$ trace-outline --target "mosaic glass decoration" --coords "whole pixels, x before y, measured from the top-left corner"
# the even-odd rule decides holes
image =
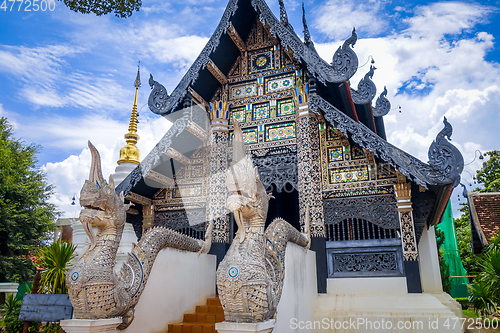
[[[340,140],[343,138],[343,134],[340,131],[329,126],[328,125],[327,132],[327,141],[333,141]]]
[[[257,128],[250,128],[252,129],[248,129],[242,130],[243,134],[244,145],[245,144],[249,144],[258,143],[258,137]],[[230,142],[232,145],[234,132],[230,132]]]
[[[265,141],[272,141],[284,139],[293,138],[295,137],[295,122],[290,123],[278,124],[274,125],[266,126],[265,133]]]
[[[278,114],[276,115],[281,116],[290,115],[295,113],[295,105],[293,99],[288,99],[286,100],[278,101]]]
[[[329,176],[330,183],[340,183],[360,181],[369,180],[368,166],[362,166],[360,167],[354,167],[334,170],[330,170],[330,178]]]
[[[200,184],[196,184],[192,185],[180,185],[172,190],[172,197],[175,198],[187,197],[200,196],[202,195],[202,185]]]
[[[294,88],[295,84],[294,76],[293,74],[289,74],[285,76],[280,76],[268,79],[267,77],[266,80],[266,85],[267,93],[272,93],[290,89]]]
[[[343,161],[343,148],[341,147],[331,147],[333,148],[328,148],[328,162]]]
[[[268,118],[270,117],[270,112],[269,103],[265,103],[267,104],[254,105],[253,110],[253,120],[256,120]]]
[[[203,175],[203,165],[201,164],[199,165],[192,165],[191,170],[191,177],[194,178],[202,177]]]
[[[362,148],[357,146],[351,146],[351,153],[352,159],[359,159],[364,158],[366,157],[364,152]]]
[[[248,130],[243,130],[243,139],[245,144],[257,143],[258,141],[257,130],[255,129],[246,129]]]
[[[273,60],[273,47],[270,48],[250,53],[249,62],[249,74],[262,71],[274,69]]]
[[[255,96],[257,95],[257,85],[254,81],[253,83],[234,87],[231,88],[230,98],[233,100],[238,99]]]
[[[240,123],[242,123],[246,121],[246,111],[244,107],[240,107],[242,108],[239,108],[231,110],[230,124],[232,124],[233,120],[234,119],[235,119]]]

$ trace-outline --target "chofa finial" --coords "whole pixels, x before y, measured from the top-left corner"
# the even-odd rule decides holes
[[[376,87],[374,83],[371,79],[373,77],[375,69],[377,68],[370,64],[370,70],[366,73],[364,77],[358,84],[358,90],[351,89],[351,95],[354,103],[359,105],[366,104],[370,103],[376,94]]]
[[[373,115],[376,117],[381,117],[386,115],[389,113],[391,106],[390,102],[387,98],[387,94],[388,92],[386,87],[384,85],[384,89],[377,99],[375,107],[372,107],[373,111]]]
[[[349,80],[356,72],[358,68],[358,59],[356,54],[351,48],[351,46],[354,46],[357,40],[357,36],[354,28],[353,28],[351,36],[337,49],[333,56],[331,66],[333,70],[334,70],[347,80]]]
[[[167,104],[170,97],[167,92],[166,88],[158,82],[154,80],[152,74],[150,74],[149,83],[152,90],[149,97],[148,101],[148,105],[151,111],[158,114],[161,114],[162,110],[165,109],[165,105]]]
[[[429,149],[428,154],[429,160],[428,164],[442,172],[445,177],[454,181],[454,188],[460,183],[460,175],[464,167],[464,162],[463,157],[459,150],[455,146],[450,143],[453,130],[451,125],[445,116],[443,120],[444,127],[437,135],[435,140],[432,143]]]

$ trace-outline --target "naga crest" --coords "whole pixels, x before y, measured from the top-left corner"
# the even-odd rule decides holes
[[[80,204],[83,208],[80,214],[80,220],[91,242],[90,251],[96,246],[96,237],[92,229],[92,225],[96,226],[98,230],[106,234],[115,234],[123,230],[126,218],[126,211],[129,206],[124,204],[123,196],[118,196],[115,192],[114,184],[111,177],[109,184],[104,180],[102,175],[100,157],[99,153],[89,140],[88,145],[90,149],[92,159],[89,177],[85,182],[80,193]]]
[[[254,166],[252,160],[247,156],[243,141],[243,134],[238,122],[234,121],[233,151],[233,160],[231,166],[227,171],[226,184],[230,195],[227,200],[227,207],[234,215],[240,229],[242,224],[243,218],[257,218],[265,220],[267,215],[269,197],[259,177],[258,168]],[[240,232],[240,242],[244,237],[244,233]]]

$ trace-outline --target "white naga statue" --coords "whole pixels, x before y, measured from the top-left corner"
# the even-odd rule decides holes
[[[112,181],[108,184],[102,176],[99,153],[93,145],[89,142],[92,157],[92,161],[89,179],[85,183],[80,194],[80,203],[83,208],[80,214],[80,220],[91,241],[90,245],[82,256],[67,274],[66,278],[70,299],[74,309],[74,319],[98,319],[122,316],[124,321],[118,328],[126,328],[133,319],[133,309],[142,294],[156,257],[160,250],[167,247],[194,252],[199,252],[204,242],[162,227],[155,227],[148,230],[141,239],[128,256],[128,261],[124,263],[118,276],[114,272],[116,254],[119,246],[126,219],[126,211],[130,204],[124,204],[123,195],[117,196]],[[92,226],[97,226],[97,234],[93,233]]]
[[[226,255],[220,264],[217,273],[217,285],[225,316],[225,322],[260,322],[268,320],[274,317],[282,291],[284,275],[285,254],[287,243],[292,242],[308,249],[310,242],[309,219],[306,218],[305,235],[301,233],[283,219],[277,217],[265,230],[265,225],[268,209],[268,202],[271,197],[266,191],[260,179],[257,168],[246,154],[242,131],[237,121],[234,121],[233,154],[232,165],[227,172],[226,183],[230,195],[227,200],[227,207],[233,214],[238,226],[237,234]]]

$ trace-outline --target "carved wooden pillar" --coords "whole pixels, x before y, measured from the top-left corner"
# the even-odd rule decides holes
[[[210,145],[209,154],[209,175],[207,197],[208,197],[206,210],[207,220],[213,222],[214,226],[212,234],[212,243],[229,243],[229,212],[226,207],[227,192],[226,183],[226,171],[228,167],[228,143],[229,139],[228,122],[228,112],[224,102],[211,104],[211,117],[209,145]]]
[[[419,256],[415,233],[413,217],[413,211],[411,199],[411,183],[407,183],[405,177],[398,172],[398,184],[394,185],[401,232],[402,247],[405,270],[405,273],[407,281],[408,292],[417,293],[422,293],[419,266],[418,262]]]
[[[296,114],[297,161],[298,176],[300,225],[303,230],[305,219],[306,206],[310,206],[311,236],[312,236],[310,249],[316,252],[317,284],[317,289],[319,293],[326,293],[327,279],[326,242],[324,228],[324,203],[322,195],[319,126],[318,120],[316,115],[310,111],[308,103],[307,95],[304,90],[304,86],[301,86],[300,91],[297,87],[296,96],[296,103],[298,107]]]
[[[313,237],[324,237],[324,211],[321,184],[321,168],[320,151],[319,128],[318,120],[315,114],[310,111],[307,102],[298,103],[298,110],[296,118],[297,156],[298,177],[299,199],[300,223],[302,230],[305,222],[305,209],[308,204],[310,208],[311,226],[311,232]]]

